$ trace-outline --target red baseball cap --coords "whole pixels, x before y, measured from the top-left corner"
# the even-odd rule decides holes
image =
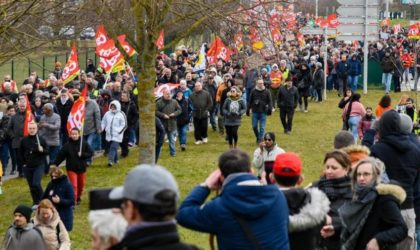
[[[301,175],[302,167],[302,162],[300,158],[297,154],[290,152],[285,152],[287,153],[280,154],[276,157],[273,168],[273,172],[275,175],[291,177]]]

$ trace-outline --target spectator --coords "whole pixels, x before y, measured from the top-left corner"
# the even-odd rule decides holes
[[[48,250],[48,249],[39,230],[35,229],[33,223],[30,222],[31,220],[32,209],[24,205],[20,205],[16,207],[13,213],[14,217],[14,222],[8,229],[3,240],[1,249],[4,250],[30,249],[44,250]]]
[[[283,74],[279,69],[277,64],[273,64],[271,68],[272,69],[270,73],[271,83],[270,88],[271,98],[273,101],[273,111],[277,105],[277,103],[274,102],[275,99],[276,101],[279,91],[279,89],[282,85],[284,83]]]
[[[114,200],[123,200],[121,205],[122,213],[126,220],[129,226],[126,233],[120,243],[111,249],[197,249],[196,247],[185,244],[181,242],[177,231],[177,227],[174,221],[174,217],[176,213],[176,203],[179,196],[179,192],[177,184],[173,176],[167,170],[159,166],[141,165],[136,167],[128,173],[123,186],[116,188],[111,192],[109,197]]]
[[[362,65],[356,54],[351,55],[351,59],[347,61],[348,65],[348,83],[353,93],[357,92],[358,77],[362,75]]]
[[[0,156],[2,167],[3,176],[4,175],[6,175],[6,171],[11,153],[12,155],[10,142],[10,137],[8,133],[8,127],[11,117],[15,113],[15,109],[14,106],[10,105],[7,108],[7,112],[3,114],[3,115],[0,120]],[[13,156],[12,161],[12,172],[17,170],[16,169],[16,161]],[[11,173],[9,174],[13,174],[15,173]]]
[[[311,75],[310,70],[307,64],[303,62],[298,70],[297,77],[296,82],[297,80],[297,86],[299,94],[299,102],[298,100],[299,106],[299,110],[302,111],[308,111],[308,102],[309,90],[311,83]]]
[[[48,184],[41,199],[48,199],[52,202],[56,209],[58,213],[68,232],[72,231],[73,225],[73,210],[75,203],[75,197],[73,189],[66,175],[64,175],[64,171],[59,167],[50,167],[50,174],[51,180]]]
[[[127,226],[127,222],[121,213],[117,213],[110,209],[103,209],[99,210],[94,210],[89,212],[88,220],[91,225],[92,233],[92,250],[112,249],[112,247],[120,242],[124,235],[126,231]]]
[[[246,91],[246,98],[247,102],[249,102],[249,98],[252,90],[255,88],[256,82],[258,79],[258,71],[256,68],[252,68],[247,71],[244,79],[244,83]]]
[[[342,55],[341,56],[341,60],[337,63],[335,68],[337,73],[338,82],[339,88],[339,96],[343,95],[344,91],[347,87],[348,74],[349,66],[347,62],[347,56],[348,55],[344,54]]]
[[[20,150],[20,145],[23,138],[24,123],[26,114],[26,100],[23,94],[22,96],[19,97],[18,105],[18,109],[15,115],[11,116],[11,119],[8,126],[8,133],[11,137],[12,141],[11,146],[13,153],[16,157],[16,161],[17,169],[19,177],[24,177],[22,166],[23,167],[22,153]],[[16,170],[11,170],[14,171]]]
[[[214,234],[217,236],[218,249],[222,250],[249,249],[289,249],[287,230],[288,222],[287,204],[284,195],[273,185],[268,186],[260,184],[257,178],[250,174],[251,169],[249,156],[245,152],[234,149],[222,154],[219,159],[219,169],[210,174],[204,183],[194,188],[181,205],[176,218],[179,224],[191,229]],[[217,197],[208,203],[204,203],[212,190],[219,190],[223,186],[223,195]]]
[[[93,61],[92,59],[88,59],[87,62],[87,66],[85,72],[88,73],[90,72],[95,73],[96,71],[96,66],[95,66]]]
[[[374,122],[376,118],[377,117],[373,116],[372,109],[371,107],[367,107],[365,116],[363,116],[358,125],[358,133],[360,141],[362,141],[365,134],[367,130],[371,128],[373,122]]]
[[[189,99],[184,97],[184,92],[179,90],[180,91],[176,92],[175,98],[179,105],[181,109],[181,114],[177,116],[177,129],[181,150],[184,151],[186,150],[187,137],[187,133],[189,128],[189,124],[192,113],[192,109],[190,100]]]
[[[385,112],[394,108],[392,107],[391,102],[391,97],[388,95],[384,95],[381,99],[376,108],[375,113],[377,118],[379,119],[382,115]]]
[[[57,211],[54,207],[50,200],[44,198],[40,203],[36,211],[36,215],[34,217],[34,226],[40,231],[45,242],[49,250],[54,250],[58,249],[63,250],[70,250],[71,243],[70,240],[69,235]]]
[[[317,95],[317,102],[322,102],[322,95],[323,95],[322,91],[324,88],[324,72],[322,68],[322,64],[319,62],[318,61],[315,65],[314,71],[312,74],[312,76],[313,86],[316,91]]]
[[[277,155],[274,165],[273,171],[270,175],[270,179],[271,183],[276,184],[286,197],[289,210],[289,241],[291,250],[316,249],[316,245],[319,232],[319,227],[325,219],[330,208],[329,206],[330,202],[325,194],[317,188],[302,189],[297,187],[302,183],[304,179],[302,173],[302,163],[298,155],[288,152],[286,153]]]
[[[135,132],[137,122],[139,118],[138,110],[136,104],[131,100],[129,92],[123,91],[121,94],[121,101],[120,99],[121,106],[121,110],[123,111],[127,118],[127,128],[124,132],[123,141],[121,144],[121,157],[125,157],[128,156],[130,143],[130,134],[134,132]],[[131,143],[131,147],[135,144]]]
[[[355,141],[353,136],[350,132],[346,130],[341,130],[343,131],[338,132],[335,137],[334,140],[334,149],[341,149],[351,145],[355,144]]]

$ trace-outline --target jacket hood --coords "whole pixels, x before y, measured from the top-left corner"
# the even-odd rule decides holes
[[[394,110],[390,110],[388,111],[384,112],[379,121],[379,132],[381,136],[385,136],[391,133],[400,133],[400,119],[401,119],[398,113]]]
[[[227,177],[223,185],[222,195],[224,204],[228,209],[236,214],[247,216],[247,218],[253,219],[258,218],[265,214],[270,210],[273,209],[273,205],[275,204],[282,194],[280,193],[275,185],[264,185],[260,183],[256,177],[248,173],[240,173],[236,174],[232,174]]]
[[[408,151],[413,146],[410,142],[409,136],[407,135],[395,133],[392,133],[385,136],[381,137],[379,142],[380,142],[384,143],[402,153]]]
[[[109,110],[111,106],[111,105],[115,105],[117,111],[121,111],[121,105],[119,101],[115,100],[111,102],[109,106]]]
[[[296,213],[289,215],[289,232],[297,232],[306,230],[312,228],[321,224],[324,220],[330,209],[330,202],[326,195],[321,191],[317,188],[311,188],[306,190],[296,188],[283,191],[285,194],[288,204],[290,213],[293,209]]]
[[[376,189],[379,195],[390,195],[392,196],[401,204],[405,201],[406,197],[406,193],[404,189],[398,185],[392,184],[384,184],[382,183],[377,185]]]

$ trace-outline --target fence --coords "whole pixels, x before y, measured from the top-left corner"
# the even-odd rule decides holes
[[[2,80],[4,75],[9,74],[11,75],[12,79],[14,79],[18,85],[21,85],[31,72],[36,71],[39,77],[45,80],[48,76],[48,74],[54,71],[55,62],[61,62],[63,69],[65,65],[69,56],[70,52],[59,54],[47,54],[41,55],[38,53],[33,53],[37,55],[32,55],[25,57],[21,57],[13,59],[6,63],[0,66],[0,83]],[[98,65],[99,61],[95,53],[95,49],[89,48],[79,49],[78,52],[79,65],[81,70],[85,70],[87,65],[87,60],[92,59],[95,65]]]

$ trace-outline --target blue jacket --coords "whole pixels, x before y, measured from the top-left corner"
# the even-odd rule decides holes
[[[75,200],[73,188],[68,180],[67,176],[64,175],[60,177],[49,182],[44,192],[42,199],[48,199],[52,202],[52,197],[56,195],[60,198],[60,202],[57,204],[53,203],[60,216],[61,219],[66,228],[69,233],[72,229],[73,225],[73,209],[75,204]]]
[[[348,69],[348,75],[353,76],[357,76],[362,74],[362,67],[361,63],[358,59],[354,60],[353,59],[349,59],[348,61],[347,59]]]
[[[176,219],[180,225],[195,230],[215,234],[217,237],[218,249],[223,250],[248,250],[255,249],[246,236],[237,220],[233,217],[233,213],[243,218],[249,226],[257,241],[262,249],[279,250],[289,250],[288,229],[288,207],[284,194],[274,185],[261,185],[256,177],[247,173],[230,174],[224,181],[222,191],[220,195],[209,203],[203,205],[210,193],[209,189],[201,186],[194,188],[181,205]]]

